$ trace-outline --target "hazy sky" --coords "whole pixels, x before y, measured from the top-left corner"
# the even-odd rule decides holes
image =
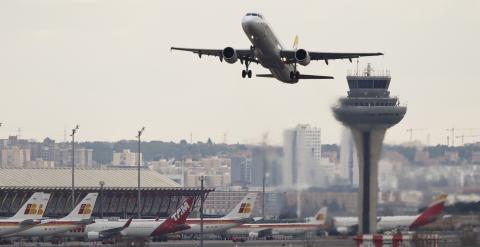
[[[282,130],[300,123],[308,123],[322,127],[323,143],[339,143],[342,126],[334,119],[330,109],[338,97],[346,94],[346,72],[356,67],[347,61],[314,62],[299,69],[304,73],[335,76],[335,80],[309,80],[293,85],[283,84],[273,79],[259,78],[241,79],[242,64],[221,63],[214,57],[199,58],[193,54],[169,51],[171,45],[201,48],[248,48],[250,44],[241,27],[241,19],[247,11],[261,11],[285,47],[291,47],[295,35],[300,35],[300,48],[315,51],[362,52],[384,52],[385,56],[359,60],[361,67],[370,61],[376,69],[390,69],[392,77],[391,94],[400,96],[401,102],[409,106],[405,120],[387,132],[386,143],[400,143],[408,140],[407,128],[425,128],[424,132],[416,132],[414,136],[424,141],[429,133],[432,144],[446,142],[446,128],[480,128],[479,78],[480,40],[480,2],[474,0],[452,1],[216,1],[97,1],[90,0],[60,1],[0,1],[0,82],[2,87],[0,139],[17,133],[17,129],[22,127],[22,136],[38,139],[48,136],[62,141],[65,128],[69,130],[76,124],[80,125],[78,140],[109,140],[132,139],[141,126],[146,126],[145,140],[174,140],[187,139],[192,131],[194,142],[211,137],[216,141],[222,141],[225,132],[229,143],[255,143],[261,140],[262,133],[269,132],[269,142],[276,144],[282,143]],[[267,73],[264,67],[253,65],[253,73]],[[480,129],[464,134],[480,134]]]

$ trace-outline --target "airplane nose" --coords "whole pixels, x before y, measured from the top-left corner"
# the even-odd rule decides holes
[[[242,27],[245,32],[252,32],[254,27],[254,24],[257,22],[256,17],[252,16],[244,16],[242,20]]]

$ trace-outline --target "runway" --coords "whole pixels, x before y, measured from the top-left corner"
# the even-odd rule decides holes
[[[277,247],[302,247],[306,246],[311,247],[319,247],[323,246],[327,247],[351,247],[355,246],[353,240],[347,239],[320,239],[316,240],[249,240],[243,243],[239,242],[234,242],[225,240],[211,241],[204,241],[204,247],[229,247],[252,246]],[[150,246],[175,247],[186,247],[199,246],[199,241],[168,241],[170,242],[158,243],[150,243],[149,247]]]
[[[204,241],[204,247],[251,247],[255,246],[266,247],[339,247],[355,247],[353,240],[349,239],[332,239],[303,240],[248,240],[245,242],[233,242],[229,240],[208,240]],[[177,241],[159,242],[150,242],[140,246],[163,247],[199,247],[199,241],[193,240],[175,240]],[[91,242],[66,242],[59,245],[60,246],[76,246],[80,247],[87,246],[126,246],[125,243],[109,244],[104,245],[100,243],[95,244]],[[36,246],[52,246],[52,244],[47,242],[43,243],[28,243],[24,242],[20,243],[17,242],[10,246],[38,247]]]

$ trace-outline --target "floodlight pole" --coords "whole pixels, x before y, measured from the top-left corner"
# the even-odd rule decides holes
[[[75,207],[75,183],[74,179],[75,165],[75,135],[79,128],[79,125],[75,125],[77,126],[72,130],[71,138],[72,137],[72,177],[72,191],[71,195],[72,211]]]
[[[203,216],[204,198],[204,175],[200,176],[201,187],[201,191],[200,208],[200,247],[203,247],[203,242],[204,238],[203,233],[204,223]]]
[[[103,180],[99,182],[100,188],[100,217],[103,218],[103,203],[104,199],[103,194],[103,190],[105,183]]]
[[[141,201],[141,194],[140,185],[141,181],[140,180],[140,175],[141,157],[141,136],[143,132],[145,129],[145,127],[142,127],[142,129],[138,131],[138,136],[137,134],[138,142],[138,152],[137,157],[138,175],[138,199],[137,203],[138,213],[138,219],[142,218],[141,217],[141,209],[140,205]]]

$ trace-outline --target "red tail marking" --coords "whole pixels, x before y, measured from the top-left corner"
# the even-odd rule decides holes
[[[181,230],[187,229],[189,229],[185,227],[186,220],[192,208],[193,202],[193,197],[189,197],[180,205],[174,213],[163,222],[153,231],[152,235],[162,235],[174,232]]]
[[[425,210],[410,226],[410,230],[427,224],[435,220],[442,212],[444,208],[445,201],[441,201],[441,202],[436,203],[430,207]]]

